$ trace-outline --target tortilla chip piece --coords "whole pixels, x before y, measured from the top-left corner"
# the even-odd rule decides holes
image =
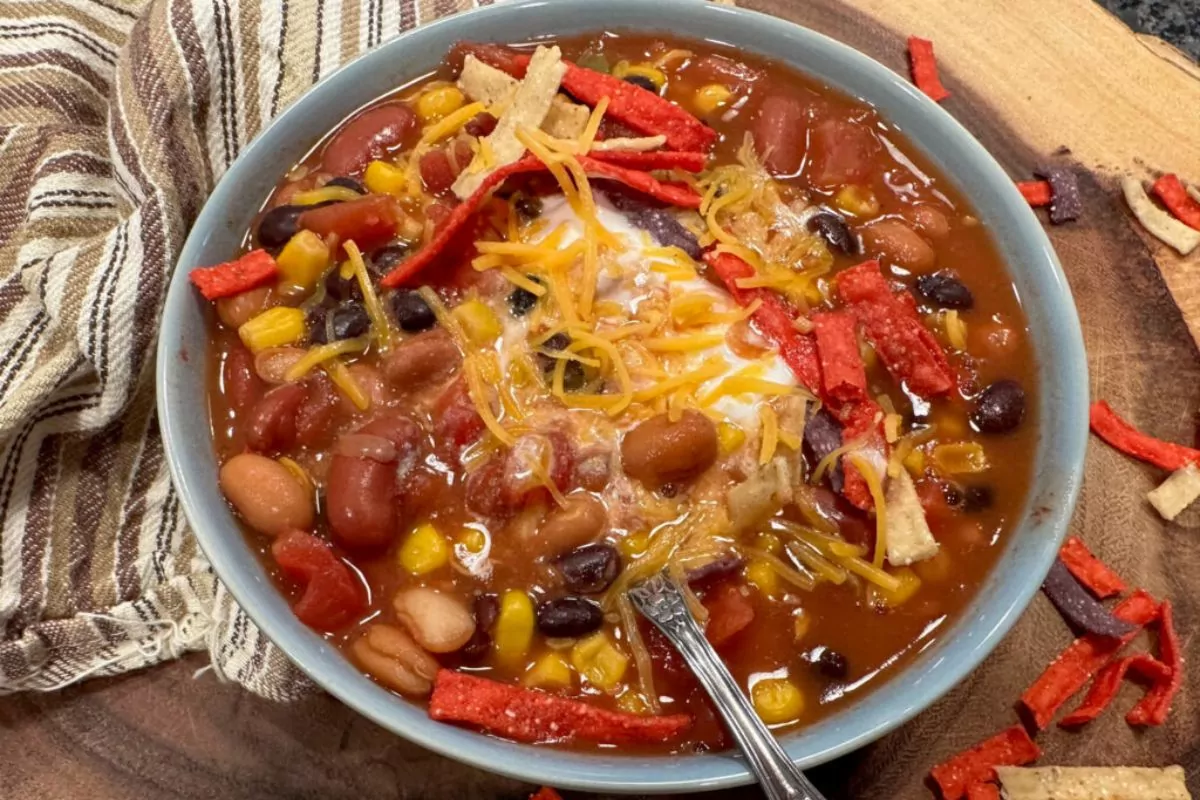
[[[1200,232],[1187,226],[1153,203],[1145,191],[1141,181],[1133,177],[1126,177],[1122,182],[1122,189],[1126,200],[1132,212],[1147,231],[1185,256],[1191,253],[1200,243]]]
[[[468,54],[458,80],[458,87],[471,99],[485,103],[489,107],[505,108],[509,106],[520,85],[520,81]],[[561,94],[556,94],[540,127],[555,138],[576,139],[583,132],[590,114],[588,107],[571,101]]]
[[[660,135],[645,137],[622,137],[605,140],[594,141],[590,150],[594,152],[618,151],[645,152],[655,150],[664,146],[666,142],[666,136]]]
[[[1200,497],[1200,471],[1195,464],[1188,464],[1170,475],[1165,481],[1156,488],[1147,493],[1147,499],[1164,519],[1172,521],[1185,509]]]
[[[897,476],[890,480],[886,495],[887,513],[887,560],[894,566],[905,566],[936,556],[940,546],[931,532],[913,482],[907,470],[902,469]]]
[[[996,768],[1002,787],[1002,795],[1005,800],[1122,800],[1192,800],[1186,785],[1183,768],[1179,766],[1159,768],[1117,767],[1066,767],[1052,766],[1039,768],[1003,767]]]

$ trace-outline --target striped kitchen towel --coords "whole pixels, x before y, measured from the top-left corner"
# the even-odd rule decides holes
[[[226,594],[191,536],[168,475],[155,409],[153,359],[164,292],[187,232],[215,182],[261,128],[312,84],[348,60],[415,25],[475,5],[468,0],[14,0],[0,14],[0,391],[0,692],[56,689],[85,678],[140,668],[191,650],[209,649],[216,672],[270,698],[287,700],[310,686]]]

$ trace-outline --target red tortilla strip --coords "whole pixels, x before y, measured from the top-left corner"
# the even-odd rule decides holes
[[[743,289],[736,286],[740,278],[754,277],[755,271],[752,266],[736,255],[711,251],[704,255],[704,260],[714,271],[737,302],[744,307],[756,299],[762,302],[753,319],[761,333],[778,347],[781,355],[801,384],[819,394],[822,385],[820,367],[814,338],[797,330],[793,323],[797,313],[786,300],[776,293],[763,288]]]
[[[1193,229],[1200,230],[1200,203],[1191,197],[1177,176],[1173,174],[1165,174],[1156,180],[1152,187],[1153,192],[1176,218]]]
[[[837,290],[841,299],[863,323],[867,334],[884,364],[894,379],[905,384],[910,391],[925,398],[948,394],[956,385],[955,375],[941,347],[932,333],[925,328],[909,295],[899,296],[893,293],[875,260],[868,260],[837,275]]]
[[[1075,578],[1097,598],[1103,599],[1123,593],[1127,588],[1125,582],[1114,571],[1092,554],[1083,542],[1077,536],[1069,536],[1060,549],[1059,557]]]
[[[1030,763],[1040,757],[1041,751],[1022,726],[1016,725],[965,751],[932,769],[930,774],[939,787],[945,800],[962,800],[973,785],[997,780],[996,766],[1019,766]]]
[[[1045,728],[1059,708],[1085,685],[1089,679],[1107,664],[1136,634],[1135,630],[1120,638],[1104,637],[1088,634],[1076,639],[1034,682],[1021,696],[1021,702],[1029,711],[1038,729]],[[1114,608],[1113,615],[1140,628],[1154,620],[1158,613],[1158,603],[1147,593],[1139,589]]]
[[[911,35],[908,39],[908,50],[910,58],[911,75],[914,84],[924,93],[936,102],[940,102],[950,97],[950,92],[945,88],[940,79],[932,42]]]
[[[534,794],[530,796],[529,800],[562,800],[561,796],[554,788],[543,786]]]
[[[1017,182],[1016,186],[1029,205],[1033,207],[1039,207],[1048,206],[1052,199],[1052,192],[1050,182],[1043,180],[1029,181]]]
[[[278,276],[279,270],[274,258],[263,249],[256,249],[232,261],[213,266],[193,269],[189,274],[189,278],[207,300],[214,300],[235,295],[262,285]]]
[[[1155,681],[1170,677],[1172,671],[1165,664],[1146,654],[1139,654],[1112,661],[1098,672],[1084,700],[1078,707],[1059,722],[1060,727],[1076,727],[1092,721],[1105,711],[1115,697],[1127,672],[1131,669]]]
[[[459,236],[468,223],[482,207],[492,191],[509,178],[519,174],[546,172],[546,166],[535,156],[527,155],[517,161],[500,168],[487,177],[477,191],[453,209],[439,227],[431,241],[417,253],[399,264],[380,281],[382,287],[391,289],[405,284],[436,260]],[[701,197],[691,188],[660,182],[648,173],[622,167],[581,156],[577,159],[589,175],[616,180],[638,191],[669,204],[698,208]]]
[[[1170,669],[1170,675],[1159,676],[1146,694],[1126,716],[1127,724],[1139,726],[1158,726],[1164,723],[1170,710],[1172,702],[1182,685],[1183,675],[1183,661],[1181,645],[1174,627],[1172,607],[1169,601],[1163,601],[1159,611],[1159,646],[1161,661]]]
[[[627,126],[638,133],[649,136],[665,135],[667,147],[673,150],[693,152],[707,152],[717,139],[716,132],[684,109],[653,92],[610,75],[577,66],[568,62],[568,68],[562,82],[562,88],[580,102],[593,107],[605,96],[609,99],[606,116]],[[529,56],[523,55],[514,60],[522,74],[529,61]]]
[[[707,161],[707,154],[700,152],[674,151],[651,151],[647,152],[614,150],[597,150],[591,152],[587,158],[642,171],[664,170],[677,168],[689,172],[695,173],[703,170]]]
[[[1000,800],[1000,794],[998,784],[987,782],[981,782],[970,785],[966,791],[966,800]]]
[[[521,742],[565,742],[577,740],[608,743],[664,742],[680,735],[692,725],[692,718],[685,714],[650,716],[605,710],[583,702],[453,671],[442,669],[437,674],[429,704],[429,716],[435,720],[469,724],[490,733]]]
[[[1193,463],[1200,464],[1200,451],[1180,445],[1163,441],[1149,436],[1139,431],[1123,419],[1104,401],[1099,401],[1090,406],[1090,429],[1114,448],[1130,456],[1170,471],[1174,471]]]

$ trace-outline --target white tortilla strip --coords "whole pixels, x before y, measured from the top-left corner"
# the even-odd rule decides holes
[[[1172,766],[1160,768],[1114,767],[1066,767],[1052,766],[1039,768],[996,767],[1005,800],[1191,800],[1182,767]]]
[[[483,62],[471,55],[467,55],[458,80],[458,87],[472,100],[482,102],[489,107],[508,108],[519,87],[521,82],[506,73]],[[555,138],[576,139],[583,131],[590,115],[590,110],[587,106],[575,103],[561,94],[555,94],[541,128]]]
[[[1185,509],[1200,497],[1200,469],[1194,464],[1189,464],[1175,472],[1156,488],[1147,493],[1147,499],[1163,518],[1169,521],[1173,520]]]
[[[913,482],[907,470],[903,469],[889,481],[885,499],[887,512],[886,545],[888,562],[894,566],[904,566],[933,557],[938,553],[939,545],[931,532]]]
[[[664,146],[666,142],[665,134],[647,137],[623,137],[605,140],[598,140],[592,143],[591,151],[615,151],[646,152],[655,150]]]
[[[1147,231],[1185,256],[1200,245],[1200,232],[1187,226],[1153,203],[1146,193],[1139,179],[1132,177],[1128,177],[1122,180],[1122,187],[1125,198],[1134,215]]]

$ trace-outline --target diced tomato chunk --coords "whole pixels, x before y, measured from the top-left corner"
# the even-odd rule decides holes
[[[364,589],[351,571],[334,553],[330,545],[316,536],[296,530],[282,534],[272,543],[271,552],[284,575],[304,586],[301,597],[293,606],[293,611],[302,622],[315,629],[331,631],[343,626],[362,613],[366,606]]]
[[[742,586],[727,582],[705,596],[703,604],[709,613],[709,619],[705,631],[706,637],[714,647],[719,648],[731,640],[754,621],[755,613],[752,603],[742,592]]]
[[[465,140],[457,140],[455,143],[429,151],[419,160],[419,169],[422,180],[427,190],[436,195],[446,194],[450,191],[454,182],[462,171],[470,162],[473,156],[472,150]],[[450,147],[454,147],[452,155]]]
[[[393,238],[403,214],[395,199],[389,196],[372,195],[361,199],[324,206],[304,212],[299,220],[301,226],[323,237],[334,235],[342,242],[353,241],[364,252],[385,244]]]
[[[866,126],[845,120],[829,119],[818,124],[812,129],[809,150],[808,176],[816,185],[829,186],[863,181],[870,175],[872,162],[880,149],[880,145],[874,134]]]
[[[465,381],[460,378],[447,387],[436,401],[434,409],[434,425],[435,441],[456,451],[478,439],[485,429],[485,425],[470,397]]]

